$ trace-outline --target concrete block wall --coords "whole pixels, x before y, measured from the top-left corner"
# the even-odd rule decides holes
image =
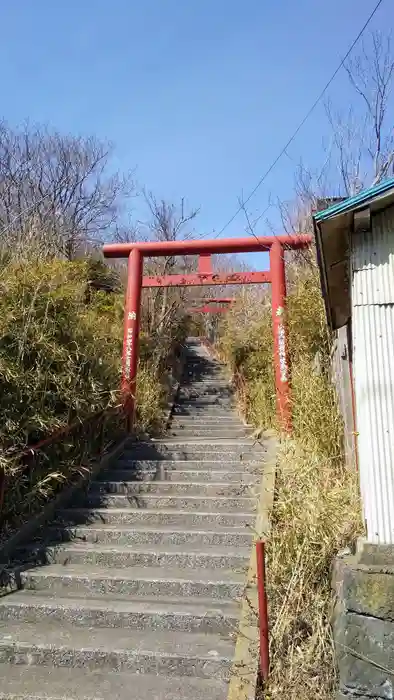
[[[334,564],[333,583],[336,601],[333,617],[333,629],[337,662],[339,673],[339,688],[336,700],[393,700],[394,696],[394,547],[386,547],[371,545],[365,545],[357,555],[337,559]]]

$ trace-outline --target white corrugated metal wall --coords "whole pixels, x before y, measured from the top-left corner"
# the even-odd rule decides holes
[[[352,307],[353,351],[360,485],[369,542],[380,544],[387,543],[394,544],[394,206],[383,212],[372,216],[371,231],[353,234],[351,259],[352,273]]]

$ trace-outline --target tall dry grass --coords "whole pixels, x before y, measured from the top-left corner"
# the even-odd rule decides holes
[[[16,262],[10,254],[0,265],[0,428],[0,468],[5,472],[5,492],[1,516],[3,537],[33,513],[60,488],[82,470],[97,453],[102,441],[112,442],[122,430],[120,413],[109,411],[104,427],[94,421],[86,430],[76,431],[40,452],[38,458],[21,457],[26,447],[36,443],[68,425],[82,423],[91,415],[121,404],[119,392],[122,344],[123,294],[120,290],[110,294],[96,290],[91,286],[92,265],[87,261],[70,262],[32,258],[28,264],[24,261]],[[143,334],[141,340],[141,357],[138,381],[137,431],[158,430],[162,418],[166,391],[164,364],[170,360],[172,337],[158,349],[153,346],[148,337]],[[174,329],[174,339],[180,333],[179,329]]]
[[[271,674],[269,689],[261,696],[275,700],[331,700],[335,697],[336,673],[330,619],[332,600],[330,581],[330,568],[333,557],[342,549],[352,543],[361,530],[360,508],[356,470],[346,467],[342,447],[342,425],[329,372],[330,337],[327,330],[317,271],[312,259],[309,266],[293,270],[287,313],[292,373],[293,436],[281,443],[278,454],[276,488],[271,533],[267,548],[267,578],[270,624]],[[274,401],[275,397],[272,355],[271,311],[269,303],[262,303],[253,320],[249,317],[247,326],[242,326],[242,308],[235,309],[225,322],[220,340],[220,349],[240,378],[242,406],[249,420],[260,428],[275,427]]]

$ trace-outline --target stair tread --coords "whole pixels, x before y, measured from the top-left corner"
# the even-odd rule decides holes
[[[200,678],[158,676],[130,673],[123,671],[92,670],[73,668],[51,668],[40,666],[0,665],[0,675],[1,679],[0,700],[53,700],[147,700],[194,700],[224,700],[226,696],[227,684],[214,678],[209,680]]]
[[[254,504],[256,499],[252,496],[215,495],[197,494],[193,495],[189,494],[173,493],[154,493],[147,491],[141,491],[128,494],[123,494],[99,493],[91,492],[88,497],[91,498],[96,498],[101,497],[109,499],[113,497],[123,500],[127,503],[130,497],[136,497],[140,496],[147,500],[151,500],[154,502],[160,500],[167,500],[194,501],[199,500],[211,503],[213,502],[222,503],[233,500],[244,501],[245,505]],[[223,488],[223,482],[219,485]],[[165,482],[170,484],[173,482]]]
[[[41,577],[83,578],[89,580],[105,578],[124,581],[126,580],[167,581],[171,580],[201,582],[227,582],[242,583],[245,578],[245,574],[236,572],[230,569],[210,569],[206,570],[201,568],[195,569],[191,568],[185,569],[158,567],[130,567],[120,568],[79,565],[48,564],[43,566],[24,569],[22,573],[30,576]]]
[[[236,556],[249,558],[250,552],[249,548],[245,547],[233,547],[209,545],[203,546],[197,543],[188,544],[186,548],[184,545],[162,545],[158,544],[151,547],[144,545],[137,544],[129,545],[118,545],[97,543],[87,543],[76,540],[68,542],[48,544],[38,544],[25,549],[29,550],[33,552],[39,549],[54,549],[71,550],[76,549],[80,551],[93,552],[108,552],[121,553],[134,552],[152,554],[182,554],[187,555],[191,553],[196,553],[202,556],[208,555],[227,556]]]
[[[128,440],[120,456],[91,481],[89,488],[65,507],[58,508],[53,522],[45,526],[27,546],[21,547],[14,575],[22,588],[0,599],[0,660],[9,659],[9,664],[0,663],[0,700],[206,700],[225,700],[228,693],[227,674],[234,655],[235,636],[253,538],[256,498],[254,491],[267,456],[267,446],[253,438],[253,426],[246,424],[237,411],[231,379],[223,364],[213,359],[199,339],[187,339],[186,368],[166,433],[158,439]]]
[[[116,472],[113,472],[109,475],[101,475],[103,479],[92,480],[89,484],[98,484],[103,485],[107,483],[123,483],[135,486],[139,485],[147,489],[151,485],[159,486],[163,485],[175,487],[180,486],[184,489],[185,485],[184,481],[179,482],[175,480],[155,479],[151,481],[137,480],[132,479],[128,480],[121,478],[115,479]],[[226,484],[226,482],[213,480],[208,482],[200,478],[200,479],[194,480],[187,482],[189,487],[216,487],[225,488],[228,486],[234,487],[234,484]],[[176,475],[176,470],[173,475]],[[243,474],[243,472],[239,472],[238,473]],[[208,470],[211,474],[211,470]]]
[[[60,624],[46,617],[43,621],[34,623],[15,620],[0,621],[0,647],[11,643],[20,646],[49,647],[94,650],[124,651],[142,653],[191,655],[208,658],[232,656],[233,644],[231,640],[215,633],[206,634],[175,631],[142,630],[105,627],[80,627],[64,621]]]
[[[198,445],[204,444],[211,445],[230,445],[235,447],[244,446],[254,446],[255,444],[254,440],[250,437],[238,438],[235,440],[231,438],[218,438],[214,440],[207,438],[201,438],[182,440],[183,439],[165,437],[163,438],[152,439],[151,445],[164,445],[168,444],[172,446],[178,445],[181,447],[195,444]],[[144,443],[140,443],[142,448]]]
[[[114,531],[127,533],[131,532],[144,533],[185,533],[185,528],[168,525],[160,525],[160,527],[155,527],[147,525],[134,526],[124,525],[114,525],[103,523],[86,523],[88,524],[71,526],[60,527],[66,531],[73,530],[81,530],[85,529],[92,530]],[[194,527],[190,526],[186,529],[195,535],[199,533],[204,534],[251,534],[247,528],[235,526],[217,526],[213,529],[211,528],[203,529],[198,525],[194,525]],[[54,525],[50,527],[59,531],[59,526]]]
[[[256,459],[239,459],[231,459],[225,461],[218,459],[184,459],[186,460],[178,459],[133,459],[121,457],[116,464],[121,465],[126,462],[134,466],[130,466],[130,471],[137,470],[136,464],[141,465],[164,465],[168,462],[172,465],[199,465],[212,464],[221,465],[224,464],[237,466],[242,465],[246,467],[253,465],[260,465],[262,461],[260,457]],[[117,470],[117,466],[111,464],[111,470]],[[125,470],[125,467],[118,467],[124,470]],[[222,453],[214,453],[218,455]]]
[[[239,477],[239,483],[242,484],[242,480],[245,476],[259,478],[260,475],[256,468],[255,474],[246,470],[229,470],[224,468],[219,470],[211,469],[197,469],[193,468],[188,470],[178,469],[171,469],[171,474],[175,477],[178,475],[191,474],[195,475],[195,479],[188,483],[200,484],[206,485],[205,474],[212,474],[212,481],[208,482],[214,485],[222,484],[224,483],[219,479],[225,475]],[[111,471],[102,472],[94,483],[113,482],[140,483],[149,482],[169,483],[167,479],[161,481],[157,479],[148,480],[124,478],[121,474],[129,477],[133,476],[133,470],[123,469],[111,469]],[[172,480],[170,483],[177,484],[184,483],[183,481],[179,482]],[[215,481],[214,477],[218,477],[219,481]],[[195,481],[199,479],[203,481]]]
[[[136,612],[164,614],[173,613],[182,613],[192,615],[203,615],[207,617],[215,615],[219,612],[223,615],[237,616],[239,607],[237,603],[231,600],[197,596],[177,597],[144,597],[125,595],[100,594],[100,597],[90,596],[88,599],[84,593],[73,592],[72,596],[65,597],[48,591],[32,591],[25,589],[13,593],[0,599],[0,616],[2,609],[12,608],[16,606],[30,606],[51,608],[60,607],[72,609],[84,609],[132,613]]]
[[[111,513],[115,514],[124,513],[129,514],[136,513],[140,513],[156,515],[164,514],[173,516],[175,514],[181,516],[207,516],[212,517],[215,513],[207,511],[192,511],[180,509],[154,509],[134,507],[122,508],[94,508],[88,507],[84,508],[74,507],[76,508],[71,507],[66,509],[62,509],[62,513],[84,513],[87,517],[91,514],[96,513],[105,515]],[[241,518],[246,517],[248,518],[256,516],[254,512],[242,512],[238,511],[229,512],[228,515]],[[226,512],[216,513],[218,515],[226,515]],[[253,502],[253,499],[247,499],[249,500]],[[206,500],[202,498],[201,500]]]

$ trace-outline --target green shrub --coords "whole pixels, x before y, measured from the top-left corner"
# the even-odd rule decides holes
[[[92,414],[121,404],[120,385],[123,326],[123,293],[117,289],[110,274],[106,277],[102,266],[88,261],[68,262],[56,260],[18,264],[8,260],[0,270],[0,411],[2,419],[0,426],[0,464],[6,476],[5,499],[2,512],[3,528],[15,526],[33,512],[65,482],[81,471],[97,453],[101,440],[111,442],[119,435],[124,422],[112,411],[103,431],[94,424],[85,432],[75,433],[46,448],[35,459],[20,456],[26,448],[49,436],[57,429],[86,420]],[[147,336],[142,333],[138,388],[137,430],[157,429],[160,424],[166,388],[165,372],[159,372],[172,349],[173,337],[156,350]],[[174,330],[174,339],[183,335],[182,324]],[[98,284],[91,284],[93,278]]]

